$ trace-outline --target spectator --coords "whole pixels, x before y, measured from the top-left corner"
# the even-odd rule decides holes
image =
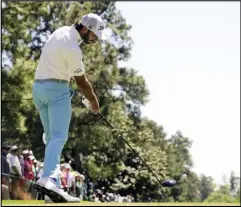
[[[20,162],[18,156],[18,147],[15,145],[11,147],[11,155],[9,159],[10,163],[10,172],[12,176],[11,177],[12,180],[11,185],[12,192],[11,193],[11,198],[12,200],[16,200],[18,196],[17,197],[19,187],[19,183],[20,179],[22,176],[21,167]]]
[[[31,169],[32,175],[31,181],[35,181],[35,177],[34,174],[35,176],[35,171],[36,171],[34,163],[35,157],[32,155],[29,156],[29,161]]]
[[[65,171],[65,164],[63,162],[60,166],[60,171],[63,172]]]
[[[94,195],[93,197],[94,193],[94,183],[89,180],[88,182],[87,180],[87,196],[89,201],[94,201]]]
[[[9,145],[7,145],[7,155],[6,155],[8,163],[9,163],[9,167],[10,166],[10,162],[11,152],[10,154],[11,150],[11,146]]]
[[[35,158],[32,154],[30,149],[30,154],[29,158],[30,168],[31,176],[29,180],[30,182],[29,189],[29,193],[31,193],[32,197],[36,198],[37,196],[37,192],[33,187],[33,186],[35,179],[35,169],[34,162]]]
[[[63,178],[65,179],[67,186],[67,191],[69,194],[73,194],[77,193],[75,191],[76,188],[75,183],[75,179],[74,175],[70,172],[70,168],[71,168],[69,164],[66,164],[65,166],[65,170],[63,174]]]
[[[86,189],[85,184],[85,182],[84,184],[85,176],[81,174],[80,174],[77,172],[75,176],[76,184],[76,197],[79,197],[82,202]]]
[[[66,192],[67,192],[67,181],[64,176],[65,176],[65,165],[63,162],[60,166],[60,172],[61,170],[60,179],[61,188]]]
[[[29,156],[29,150],[25,150],[21,153],[23,154],[24,162],[24,179],[23,188],[24,192],[28,192],[29,190],[30,185],[30,181],[33,177],[33,174],[30,161]]]
[[[1,153],[2,155],[2,161],[1,165],[2,169],[2,173],[10,175],[10,167],[7,157],[7,155],[10,149],[10,146],[6,145],[3,145]],[[3,175],[3,177],[6,177],[6,175]],[[7,177],[9,177],[8,175]]]
[[[61,187],[66,193],[68,191],[67,186],[67,181],[62,173],[60,176]]]
[[[8,150],[10,149],[10,146],[4,145],[2,148],[1,166],[2,172],[3,173],[4,173],[1,177],[1,181],[2,195],[2,199],[7,200],[11,199],[10,198],[10,177],[9,179],[10,171],[10,167],[8,162],[7,159]]]

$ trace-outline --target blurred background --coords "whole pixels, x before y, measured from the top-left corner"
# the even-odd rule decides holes
[[[100,102],[101,112],[114,127],[122,132],[124,136],[139,153],[161,180],[172,178],[177,180],[178,185],[172,188],[160,188],[158,183],[141,162],[128,148],[121,139],[115,138],[102,120],[82,106],[79,93],[72,100],[73,113],[70,126],[69,139],[65,146],[61,160],[62,172],[62,187],[71,194],[79,196],[84,200],[97,201],[134,202],[138,201],[149,202],[240,202],[240,2],[86,2],[6,2],[2,1],[2,39],[1,46],[2,56],[1,125],[2,157],[2,187],[5,199],[29,199],[23,192],[27,192],[37,199],[44,199],[32,189],[32,183],[41,176],[45,146],[43,140],[43,130],[38,113],[33,104],[31,91],[36,67],[43,45],[53,31],[59,27],[72,24],[80,20],[82,15],[92,12],[101,15],[107,24],[110,36],[108,41],[82,46],[86,71]],[[15,158],[20,160],[22,177],[16,177],[10,172]],[[76,90],[76,85],[72,81],[71,86]]]

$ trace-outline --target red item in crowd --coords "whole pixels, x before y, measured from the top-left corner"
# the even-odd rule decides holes
[[[24,178],[30,180],[34,180],[34,174],[32,170],[32,162],[30,160],[26,159],[24,159]]]
[[[61,184],[63,187],[64,188],[68,187],[67,186],[67,179],[63,177],[60,178]]]

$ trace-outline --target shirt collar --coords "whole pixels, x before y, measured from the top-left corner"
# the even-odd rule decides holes
[[[81,44],[83,40],[82,39],[79,33],[76,29],[74,25],[71,25],[71,30],[70,30],[72,35],[73,35],[76,40],[79,46]]]

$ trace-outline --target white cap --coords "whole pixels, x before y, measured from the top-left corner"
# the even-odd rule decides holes
[[[105,28],[105,25],[101,17],[96,14],[90,13],[83,16],[80,23],[88,29],[95,33],[95,35],[100,39],[98,40],[103,40],[107,39],[104,28]]]
[[[65,166],[66,169],[70,169],[72,167],[70,165],[66,163]]]
[[[29,152],[30,155],[33,155],[33,153],[31,149]]]
[[[13,151],[13,150],[17,150],[19,148],[15,145],[13,146],[11,146],[10,150]]]
[[[85,180],[85,176],[82,174],[80,174],[80,177],[84,180]]]
[[[29,154],[29,150],[25,150],[21,153],[24,154]]]

